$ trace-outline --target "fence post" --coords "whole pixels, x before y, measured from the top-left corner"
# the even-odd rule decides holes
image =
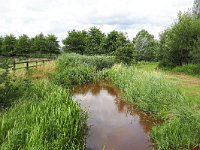
[[[36,62],[36,69],[38,65],[37,59]]]
[[[44,64],[44,60],[42,60],[43,62],[43,66]]]
[[[15,72],[16,64],[14,59],[13,65],[13,69]]]
[[[26,68],[28,71],[29,67],[29,62],[27,60],[26,64]]]

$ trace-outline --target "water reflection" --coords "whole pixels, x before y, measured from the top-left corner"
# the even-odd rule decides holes
[[[91,127],[89,134],[87,138],[87,148],[85,149],[92,150],[102,150],[103,147],[106,150],[149,150],[153,149],[151,141],[148,133],[153,124],[154,120],[145,114],[138,111],[131,105],[124,102],[119,99],[118,94],[117,96],[118,91],[107,84],[101,84],[94,84],[81,86],[74,89],[74,99],[80,102],[81,106],[85,109],[89,111],[89,116],[88,123]]]

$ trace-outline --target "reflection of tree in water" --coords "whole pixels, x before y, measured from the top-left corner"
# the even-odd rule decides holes
[[[101,90],[105,90],[112,96],[117,96],[117,92],[115,91],[118,91],[114,88],[108,85],[109,83],[104,82],[104,83],[91,84],[87,85],[79,86],[74,88],[73,91],[75,94],[83,94],[83,95],[89,92],[93,93],[91,94],[95,96],[99,94]]]

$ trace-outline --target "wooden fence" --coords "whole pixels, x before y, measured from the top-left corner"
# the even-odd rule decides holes
[[[49,62],[53,60],[51,59],[45,59],[41,60],[32,60],[28,61],[16,62],[14,61],[12,65],[10,66],[12,70],[16,71],[15,70],[23,69],[27,69],[28,70],[30,68],[34,67],[38,68],[36,67],[41,66],[45,64],[45,62]],[[24,64],[24,66],[22,67],[18,67],[16,66],[20,64]]]

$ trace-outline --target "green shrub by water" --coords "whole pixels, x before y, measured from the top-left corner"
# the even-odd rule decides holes
[[[65,54],[61,56],[60,56],[57,61],[56,64],[56,70],[52,75],[52,79],[56,84],[61,85],[65,87],[70,87],[83,84],[91,83],[95,81],[96,77],[96,72],[104,68],[108,68],[113,66],[114,64],[114,59],[113,57],[105,56],[88,56],[76,54]]]
[[[187,64],[189,65],[178,66],[172,69],[171,71],[176,72],[183,73],[195,76],[199,76],[200,78],[200,64]]]
[[[156,73],[152,73],[139,70],[133,67],[125,67],[127,68],[115,69],[107,69],[102,71],[99,75],[99,79],[107,79],[112,81],[114,85],[118,87],[121,91],[124,100],[128,101],[139,107],[142,110],[155,117],[163,120],[164,121],[162,125],[158,125],[151,130],[151,135],[158,149],[167,150],[170,148],[180,149],[178,148],[188,148],[197,146],[200,142],[200,111],[198,108],[194,108],[188,104],[186,98],[181,90],[177,88],[172,84],[169,83],[162,78],[162,76]]]
[[[80,106],[72,100],[68,92],[62,88],[54,85],[44,80],[43,82],[35,84],[29,87],[21,101],[3,115],[0,119],[0,149],[6,150],[31,149],[42,149],[46,150],[55,149],[61,150],[62,149],[71,150],[75,150],[84,149],[84,140],[86,128],[86,121],[87,117],[86,113],[81,111]]]

